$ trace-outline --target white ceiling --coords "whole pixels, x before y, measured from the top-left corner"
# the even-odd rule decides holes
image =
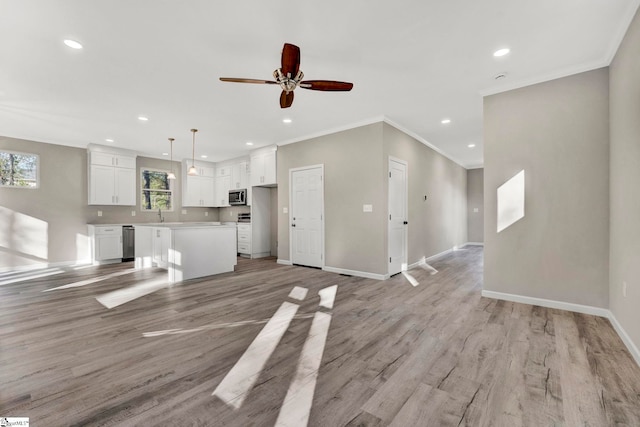
[[[197,127],[196,156],[207,154],[212,162],[248,154],[247,140],[258,146],[286,143],[383,118],[438,149],[465,167],[482,165],[482,95],[608,65],[623,36],[640,0],[517,0],[451,1],[326,0],[322,2],[175,0],[0,0],[0,135],[85,148],[90,143],[109,145],[104,139],[112,138],[116,147],[134,149],[147,156],[160,157],[170,147],[167,138],[174,137],[174,158],[191,157],[191,128]],[[301,67],[307,79],[343,80],[355,83],[352,92],[330,93],[296,89],[293,108],[280,109],[278,86],[225,83],[218,81],[218,76],[269,79],[278,66],[284,41],[301,47]],[[62,43],[66,37],[83,43],[83,50],[72,50]],[[511,54],[497,60],[491,54],[500,47],[511,47]],[[494,75],[506,71],[509,77],[496,82]],[[142,123],[136,117],[147,115],[150,121]],[[282,118],[290,117],[294,122],[284,126]],[[442,118],[451,118],[450,125],[441,125]]]

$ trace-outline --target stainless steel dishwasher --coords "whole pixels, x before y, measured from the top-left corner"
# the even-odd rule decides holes
[[[122,233],[123,237],[122,241],[123,247],[123,254],[122,261],[133,261],[135,257],[135,231],[134,226],[130,225],[126,225],[121,228],[123,228]]]

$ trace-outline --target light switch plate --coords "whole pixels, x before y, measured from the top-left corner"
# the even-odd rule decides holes
[[[370,204],[363,204],[363,212],[372,212],[373,210],[373,206]]]
[[[479,212],[479,208],[474,208],[473,211],[474,213],[478,213]]]
[[[205,216],[208,216],[208,213],[210,212],[206,211],[204,213]]]
[[[283,207],[283,214],[287,214],[288,212],[288,207]]]

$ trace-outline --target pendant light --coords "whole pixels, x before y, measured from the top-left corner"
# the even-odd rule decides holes
[[[170,142],[170,167],[170,171],[167,175],[167,179],[171,180],[175,180],[176,178],[175,174],[173,172],[172,150],[172,146],[174,139],[175,138],[168,138],[168,139]]]
[[[199,130],[195,129],[191,129],[192,135],[193,133],[192,154],[192,165],[189,169],[187,174],[190,176],[194,176],[198,175],[197,169],[195,167],[195,133]]]

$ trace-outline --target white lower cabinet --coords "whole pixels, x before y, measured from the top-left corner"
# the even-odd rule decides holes
[[[156,227],[158,228],[153,228],[152,235],[153,242],[152,243],[153,262],[159,267],[164,268],[168,268],[168,256],[170,241],[171,229],[162,227]]]
[[[97,263],[97,262],[113,260],[120,261],[123,255],[122,234],[122,226],[97,226],[89,225],[89,234],[91,242],[92,258],[93,262]]]
[[[237,235],[238,253],[241,255],[245,255],[251,258],[251,224],[240,224],[240,222],[237,226]]]

